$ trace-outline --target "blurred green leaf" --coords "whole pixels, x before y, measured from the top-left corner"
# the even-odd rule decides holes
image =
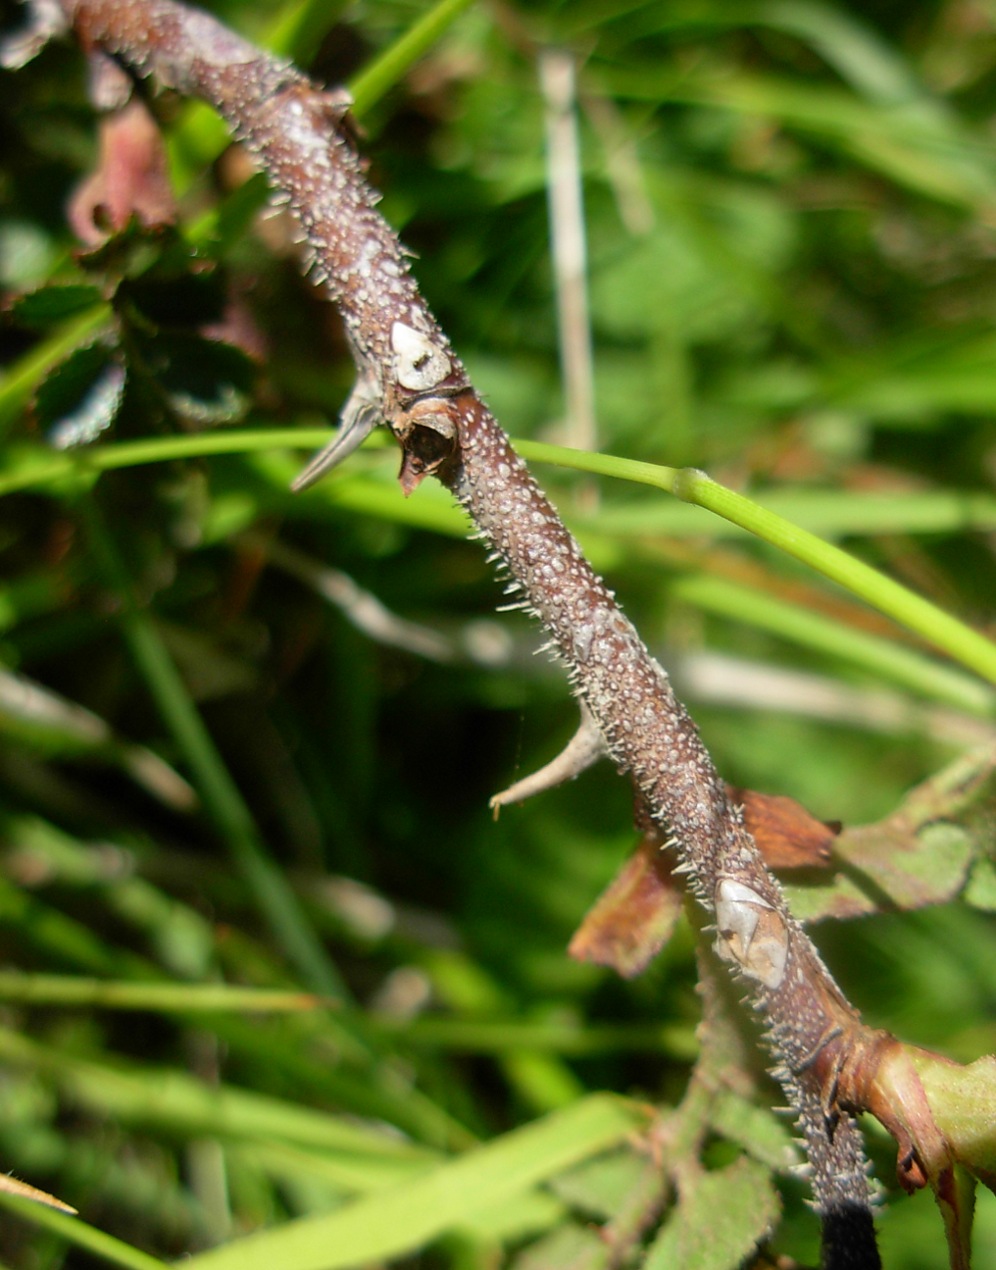
[[[572,1163],[603,1150],[645,1125],[644,1114],[624,1101],[597,1094],[579,1101],[572,1107],[517,1130],[400,1188],[357,1202],[342,1211],[261,1234],[192,1259],[193,1270],[220,1270],[237,1265],[248,1270],[278,1261],[287,1270],[332,1270],[374,1258],[396,1255],[438,1236],[450,1226],[460,1225],[478,1213],[514,1199],[519,1192],[549,1178]]]
[[[42,328],[65,321],[91,309],[100,304],[103,298],[99,289],[95,286],[83,284],[51,285],[29,293],[16,299],[10,309],[12,319],[25,324]]]
[[[120,408],[125,389],[125,373],[113,350],[98,343],[77,350],[50,374],[40,386],[36,395],[36,412],[52,446],[58,450],[93,442],[112,424]]]
[[[766,1167],[744,1156],[718,1171],[689,1176],[682,1186],[680,1201],[649,1250],[645,1263],[647,1270],[662,1270],[666,1267],[694,1266],[703,1270],[736,1270],[769,1232],[780,1213],[780,1203]]]
[[[189,425],[201,428],[232,424],[242,420],[250,407],[255,368],[247,356],[232,345],[175,332],[160,332],[153,338],[139,341],[142,360],[155,376],[157,386],[173,413]]]
[[[961,892],[974,859],[988,855],[992,808],[996,803],[996,751],[990,746],[964,757],[911,792],[902,804],[881,823],[847,828],[834,840],[834,875],[809,884],[788,883],[787,889],[794,912],[804,921],[858,916],[892,907],[905,911],[952,900]]]

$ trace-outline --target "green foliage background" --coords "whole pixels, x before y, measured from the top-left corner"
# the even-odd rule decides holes
[[[590,1100],[602,1090],[667,1104],[679,1099],[697,1043],[693,937],[681,930],[645,976],[629,984],[565,956],[570,933],[631,848],[627,787],[606,766],[493,821],[487,796],[552,756],[577,716],[559,669],[533,654],[539,634],[521,614],[494,615],[499,587],[446,494],[428,484],[403,501],[392,450],[372,444],[313,493],[291,497],[288,480],[333,421],[353,376],[335,319],[298,275],[285,227],[258,218],[266,194],[240,167],[205,107],[160,103],[182,215],[179,230],[80,261],[62,209],[97,153],[78,52],[63,44],[1,81],[0,280],[3,290],[0,654],[9,670],[0,702],[0,1165],[70,1201],[119,1244],[6,1198],[0,1257],[14,1267],[136,1265],[230,1244],[239,1264],[455,1267],[603,1265],[587,1231],[631,1196],[634,1104]],[[996,521],[996,14],[984,0],[916,4],[699,3],[333,4],[218,4],[218,16],[330,82],[352,81],[383,210],[417,255],[416,274],[477,383],[512,436],[565,443],[536,56],[549,45],[576,52],[600,451],[651,463],[702,468],[879,567],[981,630],[994,624]],[[537,472],[673,677],[730,782],[796,797],[822,818],[858,823],[889,814],[910,787],[993,734],[994,690],[806,570],[706,513],[627,482],[601,481],[545,465]],[[965,1061],[996,1048],[996,895],[990,818],[963,898],[937,908],[818,928],[816,941],[869,1021]],[[931,1200],[893,1195],[881,1221],[887,1264],[917,1270],[947,1264]],[[337,602],[352,584],[436,635],[435,658],[376,640]],[[97,450],[55,453],[45,441],[122,364],[128,372]],[[784,1213],[772,1250],[813,1263],[817,1237],[800,1182],[778,1173]],[[230,1243],[248,1231],[322,1214],[344,1222],[253,1253]],[[252,326],[256,361],[204,335],[234,297]],[[759,1147],[717,1189],[750,1206]],[[996,1215],[983,1195],[975,1248],[979,1266],[996,1256]],[[738,1133],[717,1133],[705,1163],[728,1168]],[[871,1130],[878,1177],[892,1188],[891,1148]],[[713,1254],[718,1270],[746,1254],[734,1242]],[[335,999],[318,1010],[300,992]]]

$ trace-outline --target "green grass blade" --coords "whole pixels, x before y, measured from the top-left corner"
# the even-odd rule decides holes
[[[57,958],[62,964],[70,963],[96,974],[109,975],[122,972],[122,963],[133,965],[137,960],[134,954],[113,947],[81,922],[47,906],[23,888],[0,876],[0,920],[6,930],[18,932],[25,944]]]
[[[271,451],[278,448],[315,449],[328,442],[329,429],[316,428],[236,430],[161,438],[153,438],[89,447],[84,450],[68,452],[51,451],[36,446],[14,449],[6,455],[7,470],[0,477],[0,495],[58,484],[71,477],[186,458]]]
[[[122,604],[122,627],[131,652],[165,721],[187,761],[205,805],[254,894],[281,947],[314,992],[334,997],[343,995],[340,978],[281,870],[267,857],[251,816],[148,613],[137,604],[123,563],[94,503],[86,495],[83,501],[94,547]]]
[[[996,683],[996,645],[970,627],[853,556],[694,470],[684,470],[530,441],[519,441],[516,446],[526,459],[622,479],[668,491],[688,503],[712,511],[815,569],[991,682]],[[227,454],[264,453],[291,445],[314,449],[327,441],[327,429],[255,430],[149,440],[94,447],[81,456],[32,451],[30,458],[13,461],[6,475],[0,474],[0,493],[54,484],[82,468],[103,471],[185,457]],[[407,523],[452,534],[462,533],[465,522],[446,500],[398,500],[393,489],[351,479],[324,486],[334,500],[347,508],[404,519]],[[982,495],[976,501],[953,495],[939,508],[926,508],[924,520],[912,506],[908,524],[888,513],[887,528],[928,529],[963,524],[966,516],[981,530],[989,526],[993,513],[992,500]],[[847,527],[859,531],[859,512]],[[613,513],[608,512],[606,528],[613,529]],[[819,498],[813,514],[819,517]],[[839,517],[833,527],[843,529]]]
[[[863,562],[712,480],[695,469],[678,469],[527,441],[518,446],[524,457],[646,484],[668,491],[684,501],[709,510],[787,553],[836,583],[996,685],[996,644],[949,614]]]
[[[397,1256],[422,1245],[481,1211],[500,1205],[576,1163],[623,1141],[646,1124],[646,1113],[631,1102],[598,1093],[494,1141],[403,1185],[358,1201],[329,1215],[297,1221],[189,1259],[190,1270],[268,1270],[276,1264],[283,1270],[333,1270]]]
[[[43,1072],[74,1101],[123,1123],[155,1129],[172,1138],[214,1137],[258,1143],[274,1140],[376,1161],[426,1164],[438,1157],[431,1150],[411,1144],[381,1130],[315,1108],[234,1087],[203,1082],[175,1068],[141,1066],[78,1057],[62,1047],[48,1046],[0,1027],[0,1056],[6,1064]]]
[[[364,114],[401,79],[407,70],[431,48],[457,17],[470,6],[473,0],[441,0],[425,14],[399,39],[370,63],[348,85],[354,101],[354,109],[358,116]]]
[[[299,65],[306,64],[320,44],[322,38],[342,17],[343,11],[348,8],[348,0],[300,0],[300,2],[282,6],[259,38],[259,42],[272,53],[288,58]]]
[[[156,983],[141,983],[74,976],[63,976],[0,971],[0,1001],[52,1006],[59,1005],[102,1009],[189,1013],[205,1011],[232,1011],[262,1013],[296,1012],[314,1009],[322,1004],[321,998],[305,993],[240,987],[226,984]]]
[[[110,321],[111,313],[109,306],[101,304],[72,321],[33,348],[0,376],[0,425],[5,425],[12,421],[49,370],[82,345],[89,342]]]
[[[996,496],[952,490],[923,490],[885,493],[783,488],[764,493],[765,505],[770,511],[816,534],[833,537],[845,535],[991,533],[996,530]],[[701,534],[705,530],[711,537],[739,535],[739,527],[730,521],[719,525],[712,517],[709,529],[703,511],[681,503],[649,499],[618,506],[606,506],[585,522],[601,533],[643,537],[654,534],[681,536]]]
[[[820,653],[824,657],[847,661],[873,675],[980,717],[991,718],[994,710],[994,694],[975,678],[958,672],[894,641],[841,624],[828,617],[723,578],[699,575],[682,578],[675,583],[672,592],[698,608],[741,622]]]
[[[282,483],[285,474],[277,469],[277,451],[317,449],[329,441],[327,427],[243,429],[103,444],[68,454],[31,446],[7,452],[7,472],[0,471],[0,495],[57,485],[81,470],[96,473],[190,458],[256,455],[267,461],[266,472]],[[770,510],[818,534],[845,534],[991,532],[996,528],[996,497],[982,493],[924,489],[910,494],[785,489],[772,491],[765,499]],[[589,521],[592,527],[607,534],[701,534],[705,522],[687,503],[649,504],[637,507],[605,507]],[[676,470],[598,454],[586,462],[581,452],[521,439],[515,445],[527,457],[668,489],[670,483],[653,475]],[[399,517],[395,486],[356,475],[356,463],[336,473],[308,497],[323,497],[354,510],[392,519]],[[450,534],[463,532],[467,523],[446,497],[434,498],[425,485],[416,499],[399,504],[412,510],[404,522]],[[363,448],[374,451],[389,442],[375,436]],[[289,459],[286,470],[288,482],[297,469]],[[730,520],[734,534],[740,525]],[[431,515],[424,505],[432,500]]]
[[[167,1264],[116,1238],[87,1224],[78,1218],[64,1214],[40,1204],[0,1191],[0,1206],[9,1212],[64,1239],[68,1244],[83,1249],[111,1265],[122,1267],[126,1270],[167,1270]]]
[[[379,1028],[387,1034],[398,1033],[410,1044],[473,1054],[505,1054],[532,1050],[577,1058],[615,1051],[643,1051],[668,1054],[689,1062],[699,1050],[691,1024],[670,1023],[666,1024],[597,1025],[560,1020],[531,1021],[514,1018],[452,1018],[427,1015],[410,1021],[378,1021]]]
[[[888,106],[868,102],[827,82],[815,83],[772,75],[703,73],[667,80],[657,66],[647,64],[601,71],[600,82],[621,97],[639,101],[672,101],[727,110],[748,118],[770,118],[839,149],[850,158],[909,190],[976,213],[996,198],[996,188],[983,137],[975,137],[961,122],[950,121],[920,101]]]
[[[803,2],[799,0],[773,0],[773,2],[744,7],[743,21],[755,22],[788,32],[805,41],[827,61],[856,90],[869,100],[898,105],[927,98],[926,90],[914,75],[904,59],[870,26],[866,26],[829,4]],[[939,112],[943,107],[940,102],[932,103]]]
[[[68,481],[77,487],[102,472],[186,458],[231,455],[253,456],[259,474],[285,492],[287,509],[306,509],[307,503],[290,494],[289,485],[301,464],[274,452],[291,449],[314,450],[328,442],[328,428],[237,430],[100,445],[69,453],[48,451],[36,446],[10,449],[0,459],[0,496],[32,488],[56,492]],[[467,534],[468,521],[441,486],[424,486],[417,499],[401,499],[393,482],[373,480],[358,473],[355,462],[327,480],[306,498],[331,502],[345,510],[390,520],[407,526],[458,537]],[[225,526],[216,530],[209,515],[206,535],[231,533],[224,507],[213,506],[216,522]],[[372,441],[367,446],[375,449],[384,442]]]
[[[702,473],[687,470],[677,474],[673,491],[677,497],[708,509],[739,525],[814,569],[925,639],[957,661],[975,671],[991,683],[996,684],[996,645],[982,635],[892,579],[845,552],[766,510],[750,500],[718,484]]]

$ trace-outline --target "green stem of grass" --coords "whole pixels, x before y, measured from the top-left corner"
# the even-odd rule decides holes
[[[625,480],[667,491],[686,502],[707,509],[811,567],[927,641],[992,684],[996,684],[996,644],[956,618],[846,552],[692,469],[679,469],[530,441],[517,441],[516,446],[525,459]],[[271,451],[276,448],[316,448],[328,441],[328,429],[318,427],[297,429],[260,429],[152,439],[93,447],[81,453],[34,453],[19,462],[15,460],[0,478],[0,495],[22,489],[46,487],[88,470],[92,473],[181,458]]]
[[[686,470],[677,473],[673,491],[677,497],[705,508],[738,525],[829,578],[915,633],[996,685],[996,645],[981,634],[874,568],[696,471]]]
[[[328,442],[329,428],[314,427],[301,429],[263,429],[204,433],[196,435],[145,439],[91,447],[77,451],[46,451],[33,447],[21,457],[8,458],[8,470],[0,475],[0,496],[26,489],[51,486],[67,479],[82,480],[88,472],[93,474],[135,466],[207,456],[267,452],[279,447],[316,448]]]
[[[95,338],[97,333],[108,324],[111,314],[110,306],[101,304],[67,323],[24,355],[5,373],[0,376],[0,425],[5,425],[13,420],[47,373],[73,351]]]
[[[775,637],[817,652],[821,656],[857,667],[876,678],[933,699],[980,718],[992,718],[994,703],[992,690],[978,678],[891,639],[844,624],[828,616],[724,578],[701,574],[680,576],[669,592],[701,611],[710,612],[724,619],[767,631]]]
[[[168,1270],[167,1264],[116,1238],[83,1222],[78,1218],[59,1212],[40,1203],[0,1192],[0,1206],[9,1212],[64,1239],[69,1244],[84,1249],[112,1265],[122,1267],[126,1270]]]
[[[441,0],[377,58],[373,59],[349,84],[354,113],[361,116],[402,79],[406,71],[432,47],[457,17],[471,4],[474,0]]]
[[[996,685],[996,644],[965,624],[858,559],[718,483],[695,469],[678,469],[527,441],[517,446],[525,458],[633,481],[665,490],[685,502],[705,508],[772,545],[830,579],[989,681]]]
[[[220,1012],[285,1013],[311,1010],[322,1004],[322,999],[309,993],[239,987],[227,984],[155,983],[100,979],[83,976],[51,975],[0,971],[0,1001],[38,1005],[165,1012]]]
[[[343,990],[338,974],[283,874],[270,860],[259,839],[252,816],[220,756],[148,612],[137,605],[127,571],[94,500],[85,494],[81,501],[97,556],[121,603],[123,631],[134,658],[166,724],[191,771],[206,808],[244,876],[280,946],[313,991],[326,996],[341,998]]]

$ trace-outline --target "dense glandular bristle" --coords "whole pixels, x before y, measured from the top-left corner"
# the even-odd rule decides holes
[[[404,446],[410,442],[413,408],[431,391],[438,432],[452,424],[453,454],[438,470],[524,596],[520,603],[542,621],[617,765],[631,774],[652,818],[662,827],[695,896],[710,912],[725,904],[718,934],[767,1024],[768,1043],[799,1117],[811,1163],[817,1204],[830,1224],[834,1257],[847,1229],[871,1228],[861,1142],[849,1116],[827,1117],[817,1057],[828,1037],[859,1024],[801,927],[795,922],[723,785],[689,715],[675,697],[668,680],[488,411],[470,389],[463,369],[419,292],[397,237],[376,210],[377,197],[367,184],[349,139],[337,128],[343,108],[296,71],[254,49],[208,17],[166,0],[60,0],[86,40],[112,51],[136,71],[209,100],[251,150],[301,226],[309,267],[322,279],[343,315],[361,384],[376,386],[380,414]],[[415,481],[408,449],[401,479]]]

